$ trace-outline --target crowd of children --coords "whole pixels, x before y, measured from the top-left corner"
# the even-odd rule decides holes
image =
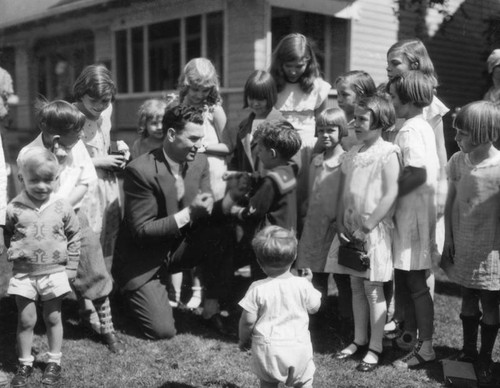
[[[139,108],[138,138],[129,150],[124,142],[110,140],[112,106],[117,90],[109,70],[101,65],[86,66],[73,85],[74,102],[40,102],[37,115],[40,135],[20,151],[17,162],[23,191],[9,203],[0,195],[1,250],[8,246],[7,256],[14,266],[8,289],[18,307],[17,347],[19,366],[10,386],[26,386],[33,369],[31,343],[36,317],[35,301],[41,299],[49,346],[49,360],[41,382],[51,386],[61,380],[61,299],[73,290],[79,300],[82,323],[98,333],[113,353],[126,351],[114,332],[109,296],[114,286],[109,272],[122,209],[118,174],[130,160],[161,147],[165,136],[164,113],[178,104],[199,111],[203,118],[204,137],[196,152],[206,153],[214,201],[220,201],[232,234],[232,271],[249,264],[253,283],[239,304],[242,310],[239,328],[239,347],[252,350],[252,367],[262,387],[293,386],[312,387],[315,368],[309,329],[309,315],[324,310],[331,273],[338,289],[338,328],[345,346],[333,355],[340,361],[361,353],[357,371],[370,373],[380,364],[384,334],[410,353],[392,363],[397,368],[414,368],[436,359],[432,341],[434,312],[432,268],[439,259],[449,279],[462,287],[463,347],[455,359],[475,363],[480,384],[492,384],[492,351],[499,328],[500,266],[500,233],[497,227],[500,210],[500,153],[494,146],[499,139],[500,110],[492,101],[475,101],[460,109],[453,122],[460,151],[447,160],[442,117],[449,111],[436,96],[437,76],[424,44],[416,38],[398,42],[387,50],[387,83],[377,87],[369,74],[361,70],[348,71],[335,79],[339,107],[326,109],[330,84],[323,79],[311,42],[302,34],[285,35],[273,52],[270,69],[253,71],[245,84],[243,106],[251,113],[235,128],[227,127],[216,69],[206,57],[188,61],[179,78],[178,95],[145,101]],[[191,274],[192,296],[186,307],[193,309],[203,304],[203,279],[195,268]],[[173,307],[180,306],[183,274],[170,274]],[[209,317],[219,309],[219,301],[205,298],[202,314]],[[500,66],[494,55],[488,63],[492,75]],[[0,183],[7,174],[0,154]],[[481,346],[477,349],[479,326],[481,330]],[[176,187],[180,200],[184,187]]]

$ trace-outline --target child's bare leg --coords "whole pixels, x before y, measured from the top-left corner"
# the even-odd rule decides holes
[[[192,295],[186,306],[191,309],[195,309],[199,307],[201,305],[202,299],[202,285],[199,271],[196,267],[193,271],[192,278]]]
[[[61,316],[61,311],[62,297],[57,297],[44,302],[43,305],[43,313],[44,321],[46,326],[49,349],[49,362],[53,362],[60,364],[63,335],[63,328]]]
[[[33,333],[37,318],[36,306],[34,301],[20,296],[16,296],[16,303],[18,311],[17,339],[19,363],[32,366],[34,360],[31,354],[31,350],[33,339]]]
[[[182,272],[178,272],[170,275],[172,287],[174,290],[174,299],[175,300],[170,303],[172,307],[177,307],[179,302],[180,302],[182,287],[183,279],[183,274]]]

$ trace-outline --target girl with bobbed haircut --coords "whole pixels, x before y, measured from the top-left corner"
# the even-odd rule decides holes
[[[276,103],[277,99],[277,88],[275,80],[269,72],[261,70],[257,70],[251,73],[244,86],[244,103],[243,108],[248,108],[249,106],[248,99],[262,100],[266,100],[267,104],[266,106],[268,110],[271,110]]]
[[[219,90],[220,85],[217,72],[212,62],[208,59],[200,57],[201,58],[195,58],[189,61],[185,66],[179,78],[178,85],[179,95],[181,103],[183,102],[189,90],[189,88],[193,86],[206,88],[210,88],[210,91],[206,99],[206,103],[209,105],[221,104],[222,100]]]
[[[417,108],[423,108],[430,105],[434,96],[434,88],[432,78],[419,71],[410,71],[404,74],[396,76],[390,80],[387,85],[387,91],[389,91],[391,85],[394,85],[395,89],[400,100],[403,104],[413,103]]]
[[[385,98],[381,96],[376,95],[371,97],[363,98],[359,101],[357,105],[362,108],[366,109],[372,112],[372,116],[371,129],[381,129],[383,133],[394,125],[396,120],[394,108],[392,104]]]
[[[302,90],[306,93],[311,92],[314,87],[314,82],[316,78],[320,77],[320,72],[318,64],[311,41],[301,34],[297,33],[293,33],[284,37],[277,45],[272,55],[272,62],[270,72],[277,84],[278,93],[282,91],[286,84],[286,77],[282,67],[286,62],[290,62],[298,60],[303,60],[307,61],[307,67],[299,81]]]
[[[500,127],[500,107],[496,103],[489,101],[476,101],[468,104],[460,109],[455,118],[453,124],[454,128],[469,132],[470,134],[473,145],[485,144],[490,142],[496,144],[499,138],[498,132]]]
[[[50,102],[43,100],[38,100],[36,104],[36,116],[38,127],[42,132],[59,135],[61,136],[73,132],[80,132],[84,125],[86,120],[85,115],[78,110],[75,106],[63,100],[57,100]]]
[[[113,81],[111,73],[103,64],[95,64],[85,67],[78,77],[73,86],[73,98],[77,101],[81,100],[86,95],[94,99],[104,98],[104,96],[109,97],[111,102],[114,102],[117,91],[115,83]]]
[[[438,79],[432,62],[425,46],[421,40],[416,38],[404,39],[397,42],[390,47],[386,55],[390,53],[399,52],[408,60],[411,70],[418,70],[431,78],[435,89],[438,85]]]
[[[327,109],[321,112],[317,119],[316,123],[317,127],[338,126],[339,128],[339,140],[344,137],[348,136],[348,127],[346,118],[344,112],[340,109],[334,108],[330,108],[332,109]]]

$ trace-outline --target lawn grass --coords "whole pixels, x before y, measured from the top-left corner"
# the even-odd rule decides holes
[[[223,338],[204,326],[200,321],[200,317],[190,312],[176,311],[175,316],[178,335],[171,340],[151,341],[142,338],[136,333],[119,304],[114,305],[114,320],[121,340],[126,344],[127,350],[124,355],[112,355],[99,340],[88,333],[78,325],[77,303],[69,297],[63,304],[65,337],[63,347],[63,366],[64,380],[61,386],[74,388],[107,387],[159,387],[168,388],[215,387],[232,388],[258,386],[258,381],[250,369],[250,354],[238,351],[236,338]],[[329,299],[329,320],[322,321],[312,332],[316,366],[315,387],[443,387],[443,378],[440,362],[433,363],[420,370],[410,371],[400,371],[391,366],[392,361],[403,355],[403,352],[386,348],[382,360],[382,365],[372,373],[364,374],[355,371],[357,360],[339,361],[332,359],[332,354],[343,347],[337,335],[332,315],[337,300],[332,295]],[[460,348],[462,343],[461,326],[459,319],[460,301],[458,287],[448,282],[444,276],[438,273],[435,300],[435,348],[438,359],[450,356]],[[13,299],[5,296],[6,284],[10,275],[10,265],[2,256],[0,263],[0,362],[9,376],[13,376],[17,361],[15,351],[16,309]],[[39,386],[47,348],[43,322],[39,322],[36,327],[33,350],[37,360],[32,386]],[[236,330],[238,317],[236,312],[230,319],[231,326]],[[497,343],[494,356],[495,361],[500,359],[500,351]],[[500,365],[496,363],[496,373],[500,372]]]

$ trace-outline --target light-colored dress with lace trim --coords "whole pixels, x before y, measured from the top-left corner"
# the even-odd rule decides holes
[[[114,244],[116,239],[121,218],[121,206],[119,186],[117,177],[114,171],[106,169],[96,168],[96,172],[98,176],[96,184],[90,186],[83,200],[81,210],[86,213],[91,229],[100,236],[100,240],[107,267],[109,268],[109,258],[113,255]],[[99,119],[94,121],[87,118],[84,126],[82,139],[91,158],[99,157],[107,155],[110,145],[111,117],[112,111],[112,104],[101,115]]]
[[[326,261],[329,249],[336,233],[337,201],[341,174],[340,163],[340,155],[324,160],[324,154],[319,154],[312,160],[310,168],[310,176],[309,203],[305,220],[304,226],[298,247],[297,268],[309,268],[314,272],[324,272]]]
[[[362,224],[376,209],[383,195],[383,169],[392,154],[399,154],[399,147],[387,142],[380,138],[364,152],[359,152],[362,145],[354,145],[350,151],[342,155],[342,170],[345,175],[344,189],[342,196],[344,203],[344,225],[351,233],[360,228]],[[333,242],[329,254],[331,262],[333,273],[347,274],[366,278],[372,281],[384,282],[391,280],[393,271],[392,240],[393,225],[392,216],[392,210],[367,236],[365,247],[370,258],[370,268],[364,272],[359,272],[338,264],[338,255],[339,241],[337,236]]]
[[[456,195],[452,210],[452,227],[455,249],[454,264],[447,267],[447,276],[454,282],[468,288],[487,290],[500,290],[500,163],[500,155],[475,165],[470,162],[469,156],[460,151],[452,156],[447,166],[449,179],[456,185]]]

